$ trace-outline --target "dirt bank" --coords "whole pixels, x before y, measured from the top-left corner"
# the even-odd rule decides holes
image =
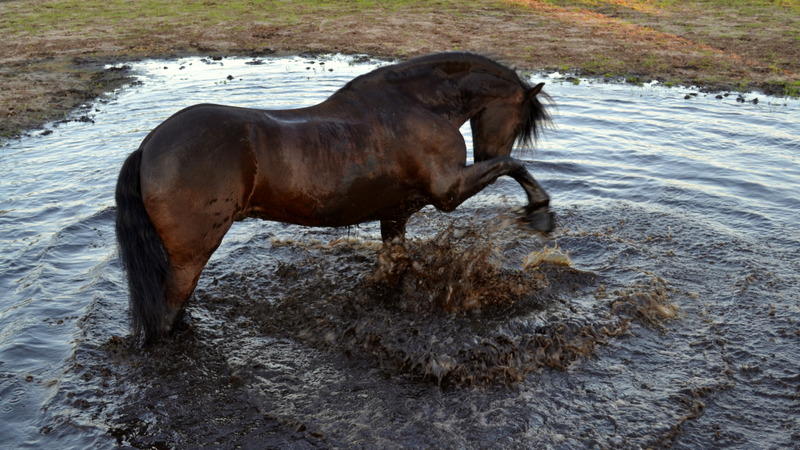
[[[633,83],[654,79],[677,84],[694,84],[718,90],[756,89],[777,95],[796,95],[800,88],[800,31],[800,6],[795,2],[753,2],[756,6],[738,2],[661,2],[660,7],[647,0],[557,1],[516,0],[469,2],[429,1],[406,2],[401,6],[376,4],[369,7],[350,2],[248,2],[205,3],[199,10],[195,2],[179,1],[160,11],[140,11],[130,2],[106,3],[87,1],[78,6],[61,1],[0,2],[0,31],[5,43],[0,50],[0,139],[11,138],[53,120],[60,120],[90,100],[130,81],[124,69],[105,70],[106,64],[143,58],[202,54],[227,55],[314,52],[363,53],[381,57],[407,57],[437,51],[466,50],[486,54],[523,70],[560,69],[593,76],[621,77]]]

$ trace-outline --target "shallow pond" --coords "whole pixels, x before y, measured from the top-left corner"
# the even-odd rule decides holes
[[[555,74],[534,74],[557,103],[556,127],[533,152],[519,155],[552,197],[560,228],[548,238],[532,234],[517,224],[514,210],[524,203],[524,194],[512,180],[502,179],[449,215],[425,208],[409,222],[411,266],[399,283],[383,280],[375,262],[380,243],[377,223],[342,229],[316,229],[250,220],[235,225],[206,269],[189,307],[187,322],[172,341],[146,352],[129,347],[127,294],[115,248],[113,191],[120,164],[152,128],[181,107],[203,102],[285,109],[318,103],[349,80],[383,63],[338,56],[290,58],[157,61],[134,63],[140,82],[88,107],[82,120],[61,124],[0,147],[0,402],[0,439],[6,447],[82,448],[115,445],[138,447],[511,447],[556,448],[673,446],[677,448],[788,448],[800,441],[800,102],[754,95],[717,97],[688,89],[582,82],[576,85]]]

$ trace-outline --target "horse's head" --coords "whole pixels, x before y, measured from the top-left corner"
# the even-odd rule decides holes
[[[474,116],[470,120],[473,138],[474,156],[476,162],[486,160],[494,157],[510,155],[516,141],[522,146],[530,148],[537,139],[545,127],[550,124],[551,119],[545,105],[540,101],[539,97],[543,97],[547,102],[551,102],[550,97],[542,91],[543,83],[531,87],[523,83],[519,89],[514,89],[513,95],[501,96],[492,99]]]

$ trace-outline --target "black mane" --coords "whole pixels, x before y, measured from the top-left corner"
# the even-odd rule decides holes
[[[377,79],[383,80],[387,78],[392,79],[408,79],[430,75],[433,69],[437,69],[448,75],[475,68],[477,66],[481,66],[494,72],[499,76],[510,81],[515,81],[524,86],[525,82],[520,79],[516,72],[484,56],[465,52],[447,52],[426,55],[417,57],[398,63],[381,67],[373,71],[355,78],[346,85],[351,87]]]
[[[527,99],[524,109],[522,125],[519,130],[516,137],[518,144],[524,148],[532,148],[546,129],[551,127],[553,122],[550,114],[547,109],[555,104],[551,97],[542,91],[538,93],[535,97]],[[528,82],[520,80],[526,86],[526,90],[533,88]],[[540,101],[540,97],[544,99],[544,104]]]

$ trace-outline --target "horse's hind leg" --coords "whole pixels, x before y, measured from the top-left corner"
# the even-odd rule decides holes
[[[184,235],[171,240],[165,245],[170,263],[170,269],[165,281],[165,298],[169,311],[169,315],[166,319],[167,325],[170,329],[174,323],[180,316],[187,301],[196,287],[201,274],[211,256],[221,242],[230,224],[204,236],[197,236],[193,239]]]
[[[194,290],[201,274],[208,261],[221,242],[233,222],[233,211],[222,211],[204,205],[195,209],[186,206],[188,202],[181,204],[173,202],[154,202],[150,209],[151,219],[161,238],[169,261],[169,269],[164,281],[164,290],[168,313],[164,320],[164,330],[170,330],[182,311],[186,302]]]
[[[193,292],[198,282],[201,273],[207,261],[203,261],[198,257],[187,260],[171,257],[170,271],[165,280],[165,299],[168,307],[169,315],[165,318],[167,327],[170,331],[175,323],[181,316],[185,303]]]

